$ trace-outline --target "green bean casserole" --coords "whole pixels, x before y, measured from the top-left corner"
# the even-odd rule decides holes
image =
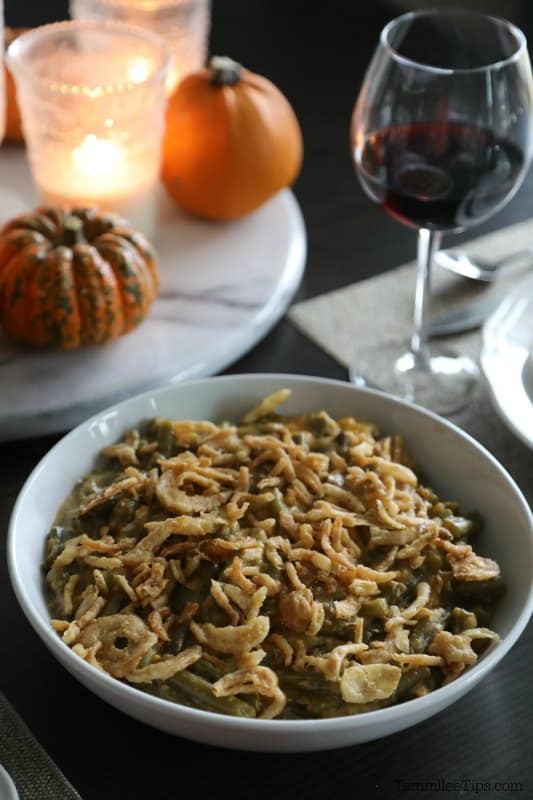
[[[233,716],[289,719],[320,718],[359,713],[420,697],[461,675],[498,636],[489,627],[492,612],[504,588],[497,563],[473,551],[470,541],[481,529],[477,515],[462,516],[455,502],[444,501],[420,482],[399,436],[380,436],[374,425],[347,417],[336,420],[323,411],[292,417],[279,416],[277,406],[291,394],[281,389],[247,414],[239,424],[156,419],[103,450],[95,471],[78,482],[47,537],[43,568],[52,625],[67,646],[97,669],[166,700]]]

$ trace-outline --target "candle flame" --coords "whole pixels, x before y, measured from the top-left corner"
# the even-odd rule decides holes
[[[111,183],[117,183],[117,179],[126,173],[126,162],[124,150],[114,142],[108,139],[99,139],[95,134],[88,134],[80,145],[74,148],[72,152],[72,158],[76,173],[85,182],[87,187],[101,189]]]
[[[139,57],[132,61],[128,68],[128,79],[134,83],[141,83],[147,80],[153,71],[153,64],[151,60],[145,57]]]

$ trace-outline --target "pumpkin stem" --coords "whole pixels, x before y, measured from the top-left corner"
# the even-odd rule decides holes
[[[78,217],[71,214],[65,217],[63,224],[63,229],[60,244],[69,247],[79,244],[84,243],[85,239],[83,233],[83,221]]]
[[[242,66],[231,58],[223,56],[213,56],[210,60],[209,64],[210,78],[210,83],[214,85],[221,86],[234,85],[240,82],[242,75]]]

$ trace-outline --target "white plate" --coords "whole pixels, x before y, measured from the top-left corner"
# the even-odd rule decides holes
[[[497,410],[506,424],[527,445],[533,449],[533,274],[530,274],[512,289],[486,323],[483,330],[483,347],[481,357],[481,363]]]
[[[145,389],[189,378],[210,375],[224,368],[254,346],[282,316],[301,279],[305,262],[306,240],[304,224],[298,204],[290,191],[284,190],[253,214],[233,223],[213,223],[197,220],[178,211],[161,189],[159,200],[159,220],[154,242],[160,256],[161,290],[148,318],[135,331],[106,346],[63,353],[24,352],[10,346],[0,335],[0,441],[66,430],[111,403]],[[0,152],[0,222],[37,204],[23,149],[4,147]]]
[[[19,795],[14,783],[5,768],[0,763],[0,800],[19,800]]]

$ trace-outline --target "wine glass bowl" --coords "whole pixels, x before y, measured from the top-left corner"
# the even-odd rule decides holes
[[[490,216],[506,202],[519,185],[524,169],[524,156],[519,146],[484,129],[463,123],[445,122],[423,122],[410,125],[393,127],[369,135],[360,154],[357,166],[361,182],[368,194],[396,219],[405,224],[441,231],[459,231]]]
[[[410,348],[391,360],[390,350],[380,358],[372,358],[370,381],[441,413],[450,413],[467,403],[477,384],[479,371],[472,360],[442,351],[432,353],[427,342],[426,316],[431,264],[443,232],[461,231],[492,216],[514,195],[524,178],[531,160],[532,78],[525,37],[521,31],[506,21],[472,12],[450,11],[424,11],[407,13],[389,23],[383,30],[376,52],[366,74],[352,118],[351,145],[357,175],[366,194],[395,219],[418,230],[418,269],[413,333]]]

